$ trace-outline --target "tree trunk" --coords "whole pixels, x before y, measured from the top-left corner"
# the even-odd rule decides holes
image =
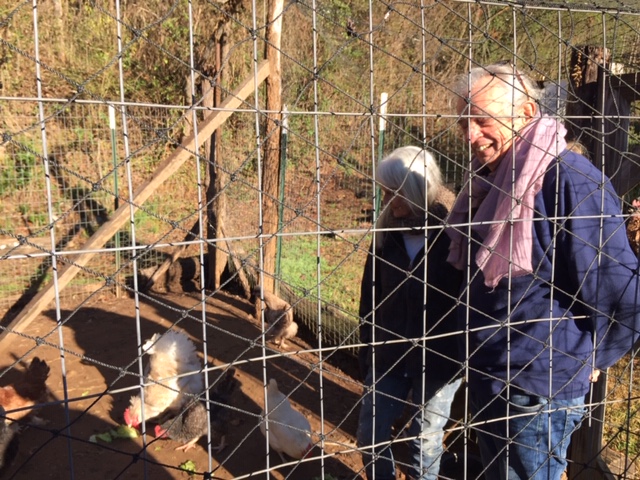
[[[216,243],[209,247],[206,285],[208,289],[217,290],[221,284],[221,278],[227,263],[228,259],[224,249],[220,248],[218,243],[222,238],[226,208],[226,197],[224,193],[224,187],[228,180],[228,175],[219,166],[219,139],[221,135],[222,127],[220,127],[206,143],[205,152],[207,159],[209,179],[206,195],[207,203],[207,227],[206,232],[207,238],[218,239]],[[207,82],[202,87],[209,90],[204,98],[205,106],[210,107],[218,107],[221,102],[221,86],[223,79],[221,60],[224,50],[228,49],[226,41],[227,37],[226,30],[228,23],[216,32],[215,53],[215,66],[211,76],[216,82],[212,85]]]

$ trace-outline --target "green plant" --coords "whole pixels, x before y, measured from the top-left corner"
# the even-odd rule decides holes
[[[48,216],[46,211],[34,211],[31,204],[23,204],[18,205],[18,210],[22,218],[28,222],[36,228],[48,224]]]
[[[135,227],[138,232],[142,232],[156,234],[162,230],[162,225],[164,222],[157,217],[158,206],[151,202],[145,204],[143,208],[138,209],[135,213],[134,222]]]
[[[36,155],[27,149],[18,151],[15,155],[6,157],[10,164],[0,165],[0,196],[16,190],[24,188],[30,181],[34,175],[34,170],[37,163]]]
[[[95,141],[94,136],[92,131],[85,128],[77,127],[75,128],[74,129],[74,133],[77,139],[77,141],[82,143],[85,142],[93,142]]]
[[[283,245],[281,271],[282,280],[287,284],[315,296],[319,285],[323,302],[346,312],[356,312],[360,293],[360,281],[364,264],[364,253],[355,250],[351,243],[334,238],[324,237],[320,238],[320,255],[318,259],[318,244],[315,237],[305,236],[284,240]]]

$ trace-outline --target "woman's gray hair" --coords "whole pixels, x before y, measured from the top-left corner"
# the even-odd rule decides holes
[[[498,78],[512,88],[512,97],[514,105],[519,105],[530,99],[539,101],[543,92],[533,80],[527,75],[523,73],[511,63],[505,62],[501,62],[484,66],[472,67],[469,72],[458,76],[455,80],[452,89],[454,94],[465,99],[469,97],[469,93],[478,82],[489,77]]]
[[[415,146],[406,146],[395,149],[380,162],[376,169],[376,180],[382,187],[395,193],[405,199],[410,208],[415,219],[421,221],[421,227],[426,221],[426,210],[435,200],[442,185],[442,177],[440,169],[433,155],[428,151]],[[377,228],[386,228],[390,226],[391,212],[389,208],[384,208],[377,221]]]

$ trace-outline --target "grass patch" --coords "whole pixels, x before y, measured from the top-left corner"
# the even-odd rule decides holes
[[[319,244],[315,237],[309,236],[302,236],[283,240],[282,246],[281,277],[284,284],[312,295],[316,294],[320,284],[320,296],[323,302],[333,307],[346,312],[357,313],[360,291],[360,283],[366,255],[355,251],[353,245],[347,241],[339,238],[321,237]]]
[[[314,236],[300,236],[283,241],[281,269],[282,285],[281,292],[295,308],[296,315],[314,334],[319,335],[318,309],[317,298],[319,284],[320,308],[322,319],[322,341],[335,345],[346,343],[348,344],[357,343],[358,339],[357,332],[359,323],[357,314],[360,292],[360,284],[366,253],[356,250],[351,242],[339,238],[321,237],[319,241]]]
[[[615,365],[609,369],[607,378],[608,384],[607,402],[603,435],[603,444],[608,445],[613,449],[619,452],[624,453],[631,459],[635,459],[640,453],[640,404],[637,400],[640,396],[640,388],[636,378],[638,369],[640,365],[640,359],[627,355]]]

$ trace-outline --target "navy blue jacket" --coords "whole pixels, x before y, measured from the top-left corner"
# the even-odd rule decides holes
[[[376,370],[379,374],[389,371],[410,377],[426,373],[428,380],[447,383],[461,374],[461,360],[458,348],[458,336],[459,328],[456,324],[456,295],[459,290],[462,273],[446,262],[449,240],[443,229],[429,229],[427,244],[427,255],[422,251],[418,252],[412,265],[406,251],[402,235],[398,230],[388,232],[382,245],[378,245],[375,257],[370,251],[366,263],[361,286],[360,313],[361,320],[360,342],[375,344],[360,348],[360,367],[363,378],[372,364],[372,357],[374,353]],[[427,278],[425,283],[425,260]],[[430,220],[430,226],[436,225]]]
[[[535,197],[533,232],[533,274],[515,278],[503,278],[494,290],[484,285],[484,279],[475,262],[479,242],[471,241],[470,279],[464,284],[458,313],[461,321],[468,322],[469,334],[463,342],[469,353],[470,381],[472,388],[487,388],[497,395],[508,382],[531,394],[559,399],[577,398],[586,394],[589,388],[589,375],[594,367],[604,369],[614,364],[633,347],[640,329],[638,261],[628,242],[619,200],[608,180],[584,156],[565,150],[558,160],[551,162],[541,190]]]

